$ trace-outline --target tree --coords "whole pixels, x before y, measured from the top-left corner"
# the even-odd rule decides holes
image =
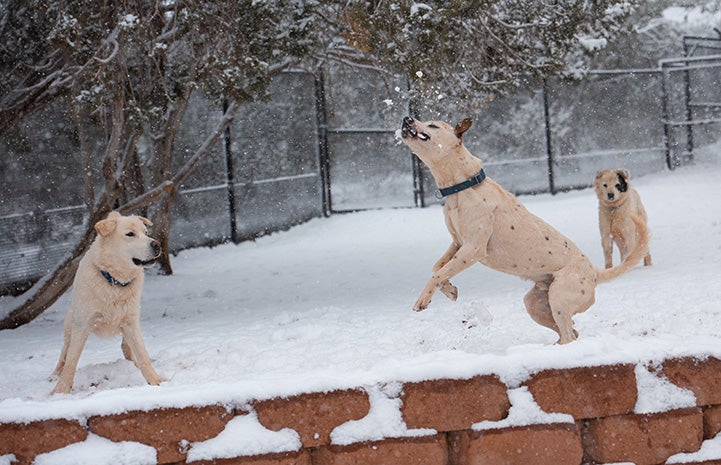
[[[87,228],[70,256],[8,308],[0,310],[0,329],[20,326],[43,312],[70,286],[77,263],[93,239],[92,225],[114,207],[127,214],[149,206],[166,251],[170,221],[170,207],[182,182],[216,142],[243,102],[261,97],[273,75],[306,59],[310,62],[331,60],[408,76],[416,102],[441,92],[472,108],[479,108],[494,96],[527,84],[532,79],[580,66],[583,52],[590,52],[617,32],[632,0],[484,0],[472,2],[435,0],[419,3],[408,0],[343,0],[322,2],[315,0],[99,0],[0,0],[0,133],[50,103],[64,98],[69,104],[85,159],[93,160],[88,137],[98,125],[105,133],[101,175],[93,177],[89,166],[85,168],[86,195],[89,213]],[[199,90],[219,102],[228,101],[226,113],[211,135],[197,147],[195,154],[177,171],[171,172],[174,141],[190,96]],[[150,136],[152,155],[141,163],[136,148],[141,135]],[[164,270],[171,272],[170,262],[164,261]],[[148,183],[139,175],[150,172]]]
[[[238,0],[223,2],[197,0],[167,1],[126,0],[118,2],[87,0],[76,1],[10,0],[0,4],[0,132],[61,97],[69,103],[83,151],[85,135],[100,123],[107,135],[100,179],[85,176],[89,218],[86,229],[70,256],[13,303],[13,308],[0,310],[0,328],[13,328],[28,322],[43,312],[70,286],[78,262],[94,238],[93,225],[115,207],[125,214],[153,204],[156,233],[166,248],[170,222],[170,206],[182,182],[218,140],[242,103],[262,96],[273,75],[300,61],[318,43],[313,37],[313,3],[290,0]],[[210,136],[198,146],[192,157],[176,172],[171,172],[173,145],[190,96],[198,89],[218,102],[229,101],[224,116]],[[137,155],[137,143],[143,133],[151,137],[152,155],[143,167]],[[144,170],[151,173],[149,185],[137,176]],[[171,264],[166,259],[164,266],[169,273]]]
[[[721,0],[659,0],[652,2],[641,2],[626,19],[628,33],[621,36],[593,59],[594,66],[600,68],[657,68],[659,59],[679,56],[683,54],[683,35],[707,37],[718,37],[717,13],[721,7]]]
[[[480,109],[493,97],[507,93],[553,74],[580,72],[588,64],[587,58],[623,29],[623,19],[631,12],[632,0],[570,0],[544,1],[513,0],[449,1],[439,0],[420,2],[403,0],[394,2],[382,1],[350,2],[339,15],[343,19],[342,32],[350,44],[371,58],[377,66],[394,70],[410,77],[416,101],[430,101],[430,97],[445,95],[467,109]]]

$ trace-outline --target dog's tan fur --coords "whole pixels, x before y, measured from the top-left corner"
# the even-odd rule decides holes
[[[605,169],[597,172],[594,182],[595,191],[599,200],[599,227],[606,268],[612,268],[613,245],[615,242],[620,252],[621,261],[625,259],[636,246],[637,236],[637,228],[632,216],[637,218],[647,225],[647,215],[638,193],[629,183],[631,177],[629,171],[624,169]],[[651,256],[649,252],[643,259],[645,267],[651,265]]]
[[[146,225],[153,225],[147,218],[136,216],[122,216],[116,212],[111,212],[107,218],[96,223],[95,228],[98,236],[80,262],[75,276],[71,297],[71,308],[64,322],[64,343],[58,363],[53,375],[59,378],[53,393],[66,393],[71,390],[80,355],[90,333],[103,337],[111,337],[122,333],[122,351],[125,357],[137,365],[148,383],[156,385],[165,380],[152,368],[149,356],[144,344],[140,328],[140,300],[144,279],[144,268],[151,265],[161,255],[158,242],[147,236]],[[111,283],[102,275],[102,271],[108,273],[117,282]]]
[[[453,242],[433,268],[433,274],[414,306],[415,311],[425,310],[437,288],[453,301],[457,298],[457,289],[448,280],[477,262],[498,270],[535,282],[534,287],[526,294],[524,301],[527,311],[536,322],[557,332],[561,344],[576,340],[577,334],[573,327],[572,315],[585,311],[594,303],[596,283],[610,280],[630,270],[646,253],[648,237],[645,225],[636,219],[638,238],[635,248],[618,267],[605,270],[596,269],[588,259],[571,241],[545,222],[532,214],[512,195],[491,179],[486,178],[482,183],[447,197],[443,208],[447,227]],[[462,135],[473,124],[470,119],[463,120],[454,128],[442,121],[419,122],[406,117],[402,130],[402,141],[429,167],[439,188],[449,187],[474,177],[482,167],[482,161],[471,154],[462,143]]]

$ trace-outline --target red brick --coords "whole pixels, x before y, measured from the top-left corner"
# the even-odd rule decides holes
[[[267,454],[256,456],[241,457],[233,458],[197,461],[191,462],[190,465],[312,465],[311,455],[307,449],[295,452]]]
[[[545,370],[535,374],[525,383],[537,403],[544,411],[570,414],[576,419],[587,419],[632,413],[637,400],[637,391],[636,378],[633,364],[574,368],[559,370]]]
[[[583,451],[577,426],[573,424],[540,424],[480,431],[464,431],[451,433],[449,437],[451,464],[462,465],[580,465],[583,457]]]
[[[678,358],[670,359],[663,362],[661,370],[664,375],[673,383],[694,393],[698,406],[721,404],[721,370],[721,360],[713,357],[702,359],[691,357]]]
[[[421,382],[404,384],[401,396],[403,403],[401,411],[408,429],[430,428],[443,432],[462,430],[470,428],[472,424],[485,420],[496,421],[506,417],[510,406],[506,386],[496,375],[486,375],[464,380],[454,379],[431,380]]]
[[[582,433],[583,442],[587,461],[598,463],[632,462],[638,465],[655,465],[663,463],[669,456],[682,452],[694,452],[699,449],[703,438],[703,415],[699,408],[692,408],[652,414],[617,416],[586,421]]]
[[[65,447],[71,444],[84,441],[87,437],[88,433],[86,428],[78,422],[64,419],[38,421],[27,423],[0,423],[0,455],[14,454],[19,464],[28,464],[32,462],[36,455]]]
[[[349,446],[329,446],[313,450],[313,465],[320,465],[448,465],[448,457],[447,442],[444,434],[417,438],[406,438],[386,439],[382,441],[353,444]]]
[[[233,417],[233,413],[221,406],[158,409],[150,411],[131,411],[114,415],[92,417],[88,421],[88,426],[92,432],[116,442],[125,441],[132,441],[142,443],[155,448],[157,452],[157,459],[159,464],[177,462],[185,459],[187,452],[183,441],[192,442],[203,441],[216,436],[224,429],[226,424]]]
[[[308,448],[330,444],[330,433],[338,426],[348,421],[361,419],[369,413],[370,403],[366,392],[358,389],[348,390],[333,391],[326,393],[315,393],[303,394],[287,398],[277,398],[254,402],[253,406],[257,412],[259,421],[263,426],[273,431],[278,431],[287,427],[293,429],[299,434],[303,447]]]
[[[717,405],[718,406],[711,406],[704,409],[704,439],[709,439],[715,437],[721,430],[721,406]]]

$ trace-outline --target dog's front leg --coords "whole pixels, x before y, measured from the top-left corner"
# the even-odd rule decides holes
[[[436,272],[449,262],[459,249],[460,245],[455,241],[451,243],[448,249],[440,259],[436,263],[433,268],[433,272]],[[458,291],[456,287],[447,280],[440,284],[440,291],[448,298],[453,301],[456,301],[458,297]]]
[[[152,366],[149,355],[144,345],[141,334],[138,321],[126,324],[121,327],[121,331],[124,341],[129,348],[134,361],[140,370],[147,382],[152,385],[157,385],[166,380],[157,373]]]
[[[611,232],[611,216],[609,211],[605,209],[599,209],[599,228],[601,236],[602,247],[604,256],[605,266],[607,269],[612,267],[613,244],[613,240]]]
[[[70,343],[71,333],[72,317],[72,309],[67,315],[64,322],[63,339],[63,345],[59,359],[55,369],[51,375],[49,380],[53,381],[57,379],[64,368]]]
[[[61,393],[69,393],[72,388],[75,374],[81,353],[89,335],[89,329],[85,327],[73,327],[71,331],[67,351],[64,347],[65,355],[64,363],[59,374],[59,379],[55,388],[53,389],[52,394]],[[58,365],[63,361],[62,357]]]
[[[433,295],[438,288],[445,283],[449,283],[449,279],[468,268],[477,261],[479,260],[479,248],[468,245],[464,245],[459,248],[455,254],[449,261],[433,274],[423,290],[413,308],[414,311],[421,311],[428,307]]]

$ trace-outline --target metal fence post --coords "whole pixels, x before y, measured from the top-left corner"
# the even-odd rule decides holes
[[[548,88],[547,78],[544,78],[542,82],[542,92],[543,102],[544,120],[545,128],[546,146],[547,166],[549,186],[549,190],[552,195],[556,194],[554,175],[554,161],[551,135],[551,127],[549,111]]]
[[[328,130],[324,75],[322,69],[318,69],[314,76],[317,137],[319,172],[321,178],[322,202],[322,212],[325,217],[331,216],[332,209],[331,186],[327,128]]]
[[[234,243],[238,243],[237,232],[236,206],[235,204],[235,190],[234,192],[235,182],[234,163],[231,145],[232,145],[230,125],[229,124],[224,133],[225,154],[226,162],[226,175],[227,191],[230,231],[230,235],[231,239]],[[223,103],[223,114],[228,110],[228,102],[226,99]]]
[[[666,164],[669,170],[673,170],[675,168],[675,164],[673,160],[671,149],[671,131],[669,119],[669,108],[666,73],[666,64],[662,62],[660,64],[661,76],[660,89],[661,93],[662,105],[661,109],[662,113],[661,117],[663,124],[663,135],[665,152]]]
[[[684,71],[684,94],[685,116],[685,122],[690,123],[692,120],[692,109],[690,104],[691,90],[691,73],[689,68],[688,70],[688,63],[685,63],[686,67]],[[694,141],[693,125],[687,123],[686,128],[687,137],[686,142],[686,154],[683,154],[687,161],[693,161]],[[683,57],[687,58],[689,55],[688,45],[686,36],[683,39]]]
[[[411,152],[411,158],[413,177],[414,202],[416,207],[424,208],[426,207],[425,194],[425,174],[423,170],[423,164],[417,156]],[[411,97],[411,82],[406,75],[406,87],[409,97],[407,103],[407,114],[416,120],[419,116],[419,112]]]

